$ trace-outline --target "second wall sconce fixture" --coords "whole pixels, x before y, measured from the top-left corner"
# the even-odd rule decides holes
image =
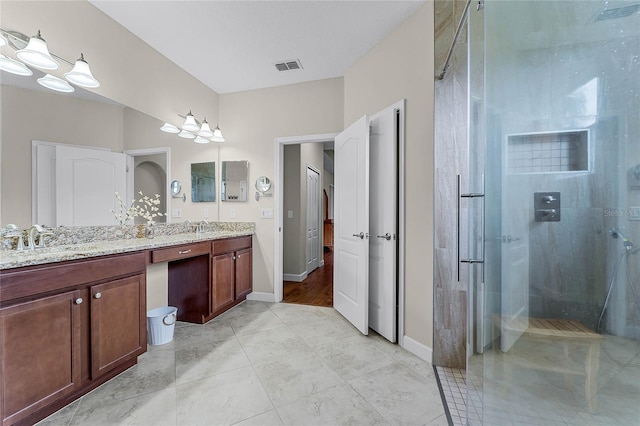
[[[211,142],[216,142],[220,143],[225,142],[225,138],[222,136],[222,132],[218,126],[212,131],[205,117],[202,123],[201,123],[196,120],[191,111],[185,116],[179,115],[179,117],[184,118],[184,122],[180,128],[167,122],[159,129],[162,131],[168,133],[176,134],[180,137],[187,139],[193,139],[195,143],[205,144]]]
[[[100,83],[92,74],[88,64],[81,53],[79,58],[73,63],[59,56],[49,52],[48,47],[39,30],[36,35],[29,37],[19,32],[0,29],[0,46],[10,45],[16,52],[18,61],[0,53],[0,70],[21,76],[31,76],[34,72],[26,65],[42,70],[46,73],[44,77],[38,78],[37,82],[44,87],[61,92],[69,93],[75,90],[71,83],[77,86],[87,88],[95,88],[100,87]],[[70,71],[64,74],[65,80],[46,72],[58,69],[59,65],[58,60],[73,67]]]

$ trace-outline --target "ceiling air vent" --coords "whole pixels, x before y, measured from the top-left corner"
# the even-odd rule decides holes
[[[289,60],[276,63],[275,62],[275,67],[280,71],[285,71],[292,70],[303,69],[302,65],[298,59],[294,60]]]

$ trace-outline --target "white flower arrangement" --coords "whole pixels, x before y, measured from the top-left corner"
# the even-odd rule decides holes
[[[142,197],[138,201],[138,206],[135,207],[136,211],[136,216],[144,218],[146,221],[147,225],[152,225],[155,223],[154,218],[159,217],[166,215],[166,213],[159,212],[160,199],[160,195],[155,193],[154,199],[144,195],[142,191],[139,191],[139,195]]]
[[[136,217],[140,217],[145,219],[147,225],[151,226],[155,223],[154,218],[166,215],[166,213],[159,212],[160,198],[160,194],[155,194],[154,198],[149,197],[144,195],[142,191],[138,191],[141,198],[137,201],[138,205],[136,205],[136,199],[132,200],[130,205],[128,205],[123,201],[118,192],[115,192],[115,196],[119,204],[119,212],[116,212],[112,209],[109,210],[114,216],[120,225],[126,225],[128,222]]]
[[[113,209],[109,210],[114,216],[120,225],[124,225],[131,220],[137,215],[137,210],[134,204],[136,200],[132,200],[130,205],[127,208],[127,204],[123,201],[118,192],[115,192],[115,196],[119,203],[119,212],[116,213]]]

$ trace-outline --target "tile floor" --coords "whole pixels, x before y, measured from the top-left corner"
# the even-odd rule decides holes
[[[595,409],[592,413],[588,412],[584,389],[584,378],[543,371],[515,367],[508,375],[504,367],[508,360],[503,353],[488,350],[482,355],[475,355],[469,361],[468,370],[437,367],[438,376],[447,404],[453,425],[510,425],[613,426],[640,426],[640,341],[607,335],[602,342]],[[540,357],[550,363],[559,363],[564,356],[564,350],[555,345],[528,342],[522,339],[514,347],[515,353],[524,353],[531,357]],[[573,354],[577,366],[583,362],[585,354],[578,351]]]
[[[331,308],[246,301],[205,325],[177,324],[174,341],[163,346],[150,346],[148,352],[139,358],[139,364],[44,420],[41,425],[336,425],[387,425],[391,424],[445,426],[447,422],[432,366],[374,333],[367,337],[363,336]]]

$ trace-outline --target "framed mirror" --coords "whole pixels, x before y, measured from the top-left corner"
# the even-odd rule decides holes
[[[249,166],[247,161],[223,161],[222,164],[221,201],[230,202],[246,202],[247,198],[249,173]]]
[[[191,198],[192,202],[216,202],[215,162],[207,162],[203,163],[191,163]]]

